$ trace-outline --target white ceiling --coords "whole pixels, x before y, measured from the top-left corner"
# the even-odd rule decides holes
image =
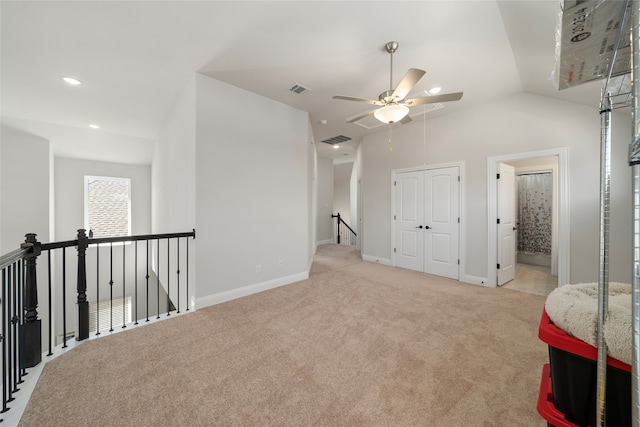
[[[465,92],[461,101],[445,103],[444,108],[426,113],[427,119],[525,91],[598,107],[601,83],[591,83],[559,92],[550,78],[555,64],[555,32],[560,0],[476,1],[440,1],[80,1],[1,1],[1,110],[3,123],[51,140],[57,155],[137,163],[150,163],[153,141],[195,71],[309,112],[320,155],[341,158],[346,151],[351,157],[361,136],[386,130],[385,126],[368,129],[344,122],[346,118],[368,110],[369,105],[331,99],[334,94],[374,99],[389,87],[389,56],[383,48],[389,40],[399,41],[399,49],[394,55],[394,87],[410,67],[427,71],[412,91],[413,95],[437,85],[445,92]],[[319,141],[341,134],[353,139],[337,151]],[[295,83],[312,89],[305,95],[295,95],[288,90]],[[84,83],[72,88],[61,81],[62,76],[73,76]],[[423,106],[412,107],[413,120],[422,120]],[[100,130],[88,129],[90,123],[100,123]]]

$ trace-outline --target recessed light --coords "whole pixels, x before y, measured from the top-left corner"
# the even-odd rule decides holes
[[[336,144],[334,145],[333,146],[334,149],[338,149],[341,147],[337,144]]]
[[[93,129],[99,129],[100,127],[99,125],[95,124],[90,124],[89,127]]]
[[[64,81],[68,84],[73,86],[77,86],[83,84],[80,81],[71,77],[63,77],[63,81]]]
[[[429,90],[429,94],[436,94],[441,92],[442,88],[440,87],[433,87],[433,88]]]

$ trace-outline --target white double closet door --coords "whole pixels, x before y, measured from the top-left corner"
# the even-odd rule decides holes
[[[394,183],[394,208],[394,253],[396,266],[451,278],[458,280],[459,276],[460,183],[459,178],[460,174],[458,166],[396,173]]]

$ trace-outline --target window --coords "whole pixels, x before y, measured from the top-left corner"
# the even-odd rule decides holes
[[[93,231],[93,238],[126,236],[131,234],[131,211],[130,178],[123,178],[85,176],[85,229]]]
[[[90,303],[89,310],[89,333],[98,332],[98,327],[102,330],[109,329],[112,325],[114,328],[123,326],[132,321],[132,311],[131,296],[127,296],[123,298],[116,298],[112,301],[108,300],[101,301],[98,303]]]
[[[120,328],[125,325],[132,322],[132,306],[131,295],[121,298],[116,298],[112,300],[106,300],[98,302],[93,302],[89,304],[89,334],[98,332],[98,326],[102,332],[111,328]],[[60,334],[56,336],[56,346],[63,344],[64,335]],[[75,331],[68,331],[66,335],[67,342],[75,338]]]

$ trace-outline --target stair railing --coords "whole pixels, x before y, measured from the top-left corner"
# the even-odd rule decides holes
[[[339,212],[337,215],[331,215],[332,218],[337,218],[336,223],[336,244],[350,245],[357,246],[357,234],[341,217]]]
[[[114,320],[123,330],[130,323],[136,325],[145,318],[147,323],[155,314],[156,318],[190,310],[189,253],[191,242],[195,238],[195,231],[179,233],[97,238],[87,237],[85,229],[79,229],[75,240],[47,243],[38,243],[36,234],[28,233],[20,248],[0,257],[2,285],[0,297],[0,351],[2,375],[2,413],[7,411],[28,369],[37,366],[42,360],[42,321],[39,317],[38,280],[38,261],[46,252],[46,261],[39,261],[46,266],[47,276],[46,315],[47,320],[48,356],[53,356],[54,323],[61,323],[61,346],[66,349],[68,340],[74,337],[76,341],[86,340],[93,331],[96,337],[106,330],[114,333]],[[75,303],[67,304],[67,266],[74,263],[73,258],[67,259],[67,248],[76,247],[77,256],[76,293]],[[123,300],[127,292],[131,292],[129,310],[133,312],[129,323],[124,309],[121,319],[114,319],[114,295],[122,294]],[[107,306],[108,325],[100,325],[100,306]],[[75,319],[75,331],[67,328],[67,317]],[[106,294],[104,286],[108,287],[109,298],[101,304],[101,295]],[[53,308],[56,297],[61,298],[62,306]],[[91,274],[87,275],[87,266],[91,266]],[[133,267],[133,273],[127,271],[127,267]],[[95,325],[90,328],[90,322],[93,318]]]

